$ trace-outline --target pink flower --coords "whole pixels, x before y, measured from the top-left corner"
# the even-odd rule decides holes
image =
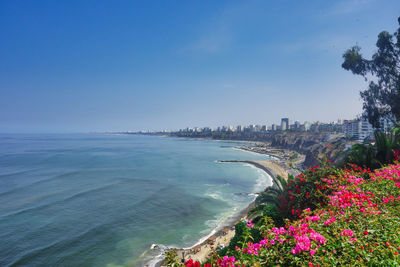
[[[183,264],[187,267],[199,267],[200,265],[200,263],[196,261],[194,263],[192,259],[190,259]]]
[[[324,221],[324,225],[328,226],[331,225],[335,220],[336,222],[336,219],[333,215],[330,219],[325,222]]]
[[[343,230],[341,234],[341,236],[350,236],[350,237],[354,235],[354,233],[350,230],[346,230],[348,229],[344,230]]]
[[[221,260],[222,259],[218,259],[217,263],[219,267],[234,267],[234,264],[236,261],[235,257],[231,256],[233,257],[223,256],[225,257]]]
[[[321,218],[318,216],[313,216],[309,217],[306,217],[306,220],[309,221],[315,222],[320,220]]]
[[[252,220],[249,220],[247,223],[247,227],[251,228],[255,227],[254,226],[252,222]]]

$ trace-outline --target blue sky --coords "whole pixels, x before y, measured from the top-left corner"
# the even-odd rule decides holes
[[[177,129],[189,126],[206,126],[277,123],[283,117],[301,121],[333,121],[339,118],[350,119],[361,113],[361,101],[358,93],[367,86],[364,81],[341,68],[343,51],[358,43],[367,57],[373,53],[378,33],[384,29],[392,33],[397,29],[397,18],[400,14],[400,0],[296,1],[172,1],[0,1],[0,132],[68,132]]]

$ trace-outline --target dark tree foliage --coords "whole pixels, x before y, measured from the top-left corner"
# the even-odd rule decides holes
[[[358,144],[354,145],[345,159],[345,164],[351,163],[365,168],[376,169],[389,164],[393,164],[396,159],[395,152],[400,151],[400,128],[395,127],[387,134],[381,131],[375,131],[375,144]]]
[[[360,52],[362,48],[355,46],[345,52],[343,56],[344,60],[342,67],[347,70],[350,70],[353,74],[362,75],[366,80],[369,73],[373,78],[369,81],[369,85],[368,89],[360,93],[363,100],[363,108],[365,112],[365,116],[375,128],[380,128],[380,118],[390,119],[395,123],[400,121],[400,28],[392,35],[385,31],[381,32],[378,36],[376,45],[378,49],[370,60],[363,58]],[[398,20],[400,26],[400,16]]]

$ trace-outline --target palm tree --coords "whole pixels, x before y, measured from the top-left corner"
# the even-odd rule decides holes
[[[376,158],[378,162],[382,165],[389,164],[387,163],[392,163],[393,159],[393,151],[400,148],[400,129],[396,128],[391,130],[389,134],[387,135],[383,132],[379,131],[375,131],[375,140]]]
[[[373,145],[357,144],[353,146],[348,155],[345,161],[347,163],[353,163],[357,165],[374,169],[382,167],[384,165],[393,163],[394,158],[393,151],[400,149],[400,128],[394,128],[387,135],[383,132],[378,130],[374,132],[375,142]]]
[[[360,166],[368,168],[374,169],[379,167],[379,164],[375,156],[375,150],[373,146],[372,145],[356,144],[354,145],[353,145],[351,150],[346,159],[346,163],[351,163]]]
[[[249,211],[248,216],[255,221],[257,221],[265,216],[271,216],[270,211],[272,209],[265,209],[265,207],[269,205],[274,205],[277,209],[280,205],[279,196],[283,194],[286,190],[289,181],[294,179],[292,175],[288,174],[288,179],[285,179],[279,175],[275,177],[273,185],[269,187],[257,197],[255,203],[256,207]]]

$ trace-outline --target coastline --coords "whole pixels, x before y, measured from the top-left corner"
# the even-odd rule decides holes
[[[255,206],[255,197],[245,208],[239,211],[214,229],[211,233],[205,236],[193,245],[189,247],[183,248],[167,247],[162,254],[148,262],[147,262],[146,266],[151,267],[160,267],[167,266],[162,264],[165,259],[165,252],[171,250],[175,250],[176,252],[178,261],[181,262],[183,258],[185,262],[190,259],[201,262],[207,259],[209,255],[218,245],[222,245],[227,246],[236,233],[234,227],[240,220],[246,220],[248,212]]]
[[[259,161],[239,160],[222,160],[219,162],[234,163],[244,163],[252,165],[266,172],[271,178],[273,183],[271,186],[274,186],[274,183],[280,185],[280,181],[276,178],[278,175],[285,179],[287,179],[288,175],[291,174],[293,175],[297,173],[296,172],[295,170],[290,171],[283,167],[280,163],[280,161],[273,160],[263,161]]]
[[[192,259],[196,261],[202,262],[207,259],[210,253],[216,249],[219,245],[225,246],[229,245],[230,240],[234,237],[235,233],[234,227],[238,221],[247,220],[247,215],[250,210],[255,207],[255,203],[256,197],[254,199],[247,207],[233,215],[230,220],[226,221],[224,224],[219,226],[215,229],[210,234],[199,240],[200,241],[188,248],[170,248],[171,250],[175,250],[177,253],[177,257],[179,261]],[[221,160],[218,162],[231,163],[242,163],[249,164],[264,171],[271,179],[272,183],[271,187],[275,186],[280,183],[276,176],[279,175],[286,179],[289,172],[278,163],[286,160],[282,159],[280,160],[257,161],[241,160]],[[155,262],[153,261],[146,266],[164,266],[162,264],[165,258],[160,259]],[[267,153],[259,153],[263,155]]]
[[[255,206],[255,198],[247,207],[241,210],[233,216],[231,221],[224,224],[215,229],[210,235],[206,236],[205,240],[198,242],[192,246],[188,248],[182,248],[176,249],[177,255],[180,262],[183,258],[182,255],[184,255],[184,261],[187,261],[188,259],[192,259],[196,261],[202,262],[207,259],[210,253],[216,248],[220,245],[227,246],[235,234],[235,230],[234,226],[241,220],[246,220],[248,212]]]

